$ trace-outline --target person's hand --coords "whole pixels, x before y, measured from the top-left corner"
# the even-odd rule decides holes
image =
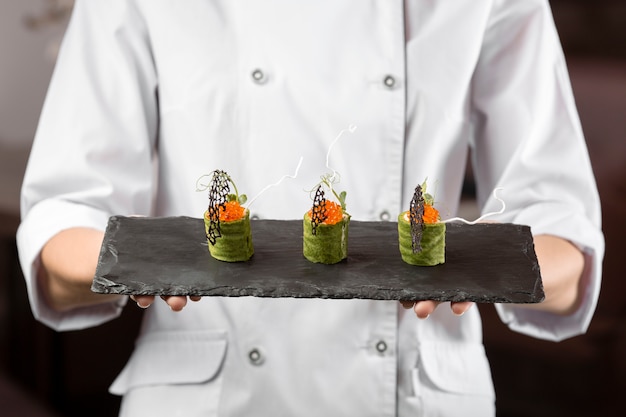
[[[164,300],[168,305],[172,311],[180,311],[187,305],[188,299],[192,301],[198,301],[202,298],[199,296],[161,296],[160,298]],[[130,295],[131,300],[135,301],[140,308],[147,308],[154,303],[156,297],[148,295]]]
[[[413,309],[417,317],[421,319],[426,319],[432,314],[441,302],[430,300],[424,301],[399,301],[405,309]],[[450,305],[454,315],[461,316],[475,303],[471,302],[451,302]]]

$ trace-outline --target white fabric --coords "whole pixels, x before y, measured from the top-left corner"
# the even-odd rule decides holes
[[[76,225],[103,229],[110,214],[202,216],[207,194],[194,192],[197,178],[215,169],[225,169],[249,197],[294,170],[301,156],[305,157],[298,177],[264,192],[249,209],[259,218],[298,219],[310,204],[308,192],[326,170],[326,150],[339,132],[354,124],[356,131],[345,134],[333,148],[329,164],[341,174],[340,189],[348,191],[348,210],[357,221],[390,218],[408,206],[415,185],[426,179],[444,217],[456,216],[468,149],[472,149],[479,201],[485,212],[495,210],[489,195],[500,186],[508,210],[495,220],[529,224],[535,233],[550,233],[568,238],[584,249],[589,260],[584,301],[577,313],[567,318],[500,305],[498,309],[510,327],[536,337],[559,340],[585,331],[596,306],[603,253],[599,201],[554,24],[546,0],[371,1],[351,0],[288,1],[118,0],[78,1],[62,47],[25,177],[18,243],[34,315],[57,330],[87,327],[117,316],[120,304],[62,314],[49,310],[38,291],[35,273],[42,245],[57,232]],[[209,298],[174,314],[161,302],[148,309],[137,351],[111,391],[125,395],[124,415],[193,415],[194,403],[204,415],[393,416],[493,415],[493,389],[482,343],[480,320],[476,307],[458,319],[443,305],[428,320],[420,321],[393,302],[374,301],[230,299]],[[155,400],[166,395],[182,408],[176,412]],[[215,400],[203,405],[187,400],[200,394]],[[375,349],[381,339],[388,345],[384,353]],[[250,351],[258,352],[259,362],[249,360]]]

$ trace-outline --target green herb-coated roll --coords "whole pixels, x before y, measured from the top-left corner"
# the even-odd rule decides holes
[[[424,223],[421,238],[421,250],[417,252],[413,252],[413,241],[410,221],[406,219],[409,217],[406,211],[398,216],[398,225],[399,245],[401,256],[404,262],[412,265],[425,266],[432,266],[445,263],[445,244],[446,224],[442,222],[432,223]]]
[[[249,210],[246,209],[244,215],[241,219],[229,221],[219,221],[220,236],[215,239],[215,245],[207,240],[210,253],[217,260],[229,262],[236,262],[247,261],[252,257],[254,250],[252,240],[249,214]],[[207,211],[204,216],[205,230],[208,235],[209,232],[210,222]]]
[[[309,213],[305,213],[303,221],[303,253],[305,258],[314,263],[331,264],[337,263],[347,258],[348,244],[348,233],[350,217],[349,215],[344,214],[341,221],[331,225],[322,223],[315,226],[315,234],[313,234],[313,224]]]

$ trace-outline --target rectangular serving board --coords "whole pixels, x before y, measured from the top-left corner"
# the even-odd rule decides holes
[[[114,216],[109,219],[92,288],[97,293],[151,295],[246,296],[345,299],[470,301],[482,303],[538,303],[545,298],[530,228],[523,225],[491,223],[471,225],[448,222],[446,234],[446,262],[442,265],[427,267],[408,265],[401,260],[398,245],[397,222],[351,222],[349,227],[348,258],[338,264],[328,265],[311,263],[302,255],[302,221],[252,220],[251,225],[255,253],[248,262],[229,263],[216,260],[209,255],[203,219],[187,217],[132,217]]]

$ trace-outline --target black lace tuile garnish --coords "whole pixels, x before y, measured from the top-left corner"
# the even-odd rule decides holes
[[[417,184],[410,206],[409,214],[412,239],[412,248],[414,254],[422,251],[421,243],[422,235],[424,227],[423,214],[424,216],[424,205],[425,201],[423,195],[421,186]]]
[[[224,208],[228,200],[228,196],[230,192],[230,188],[228,179],[228,175],[225,171],[219,170],[215,170],[212,174],[212,178],[209,187],[209,194],[208,217],[210,221],[207,233],[207,238],[211,244],[215,245],[218,238],[221,237],[220,223],[219,219],[220,207]]]
[[[321,185],[319,185],[316,190],[314,198],[311,217],[312,231],[312,235],[316,235],[317,226],[322,223],[327,219],[326,202],[324,190],[323,190]]]

